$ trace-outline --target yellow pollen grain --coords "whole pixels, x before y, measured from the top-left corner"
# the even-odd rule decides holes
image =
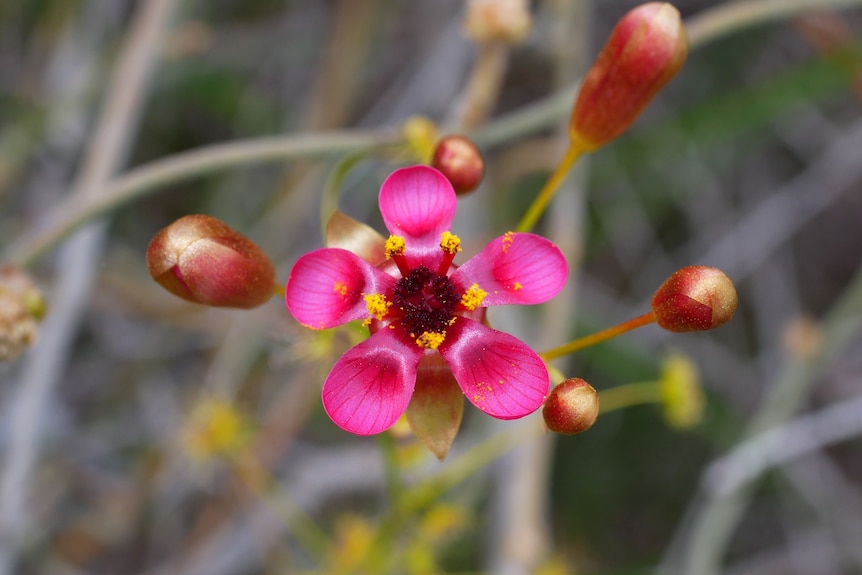
[[[348,291],[348,287],[345,283],[340,281],[336,281],[333,286],[333,290],[337,293],[343,298],[346,298]]]
[[[442,344],[445,339],[445,333],[434,332],[426,331],[416,339],[416,343],[421,347],[429,349],[437,349]]]
[[[405,237],[395,235],[391,235],[385,242],[385,255],[387,260],[395,256],[404,254],[406,250]]]
[[[384,295],[378,294],[371,294],[364,296],[368,313],[379,321],[381,321],[388,312],[389,307],[391,307],[392,303],[387,301]]]
[[[514,240],[514,232],[508,230],[503,236],[501,242],[501,247],[504,254],[507,253]]]
[[[448,231],[444,231],[441,235],[440,247],[449,254],[453,255],[461,251],[460,243],[461,244],[460,238]]]
[[[461,303],[467,310],[472,311],[479,307],[483,302],[488,293],[480,288],[475,282],[462,296]]]
[[[515,282],[513,286],[513,291],[519,291],[523,287],[521,283],[519,282]]]

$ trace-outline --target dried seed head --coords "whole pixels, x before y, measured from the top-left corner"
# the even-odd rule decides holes
[[[37,335],[39,321],[44,317],[46,310],[45,298],[30,277],[21,270],[10,266],[0,269],[0,362],[13,361],[28,347],[34,343]]]

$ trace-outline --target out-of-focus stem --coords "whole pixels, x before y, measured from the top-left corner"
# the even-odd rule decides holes
[[[767,22],[790,17],[802,12],[818,9],[839,9],[862,4],[862,0],[738,0],[733,2],[726,2],[706,10],[687,20],[685,24],[691,47],[708,43],[734,32]]]
[[[803,403],[824,366],[829,365],[841,354],[846,352],[847,347],[862,327],[862,272],[858,274],[826,316],[822,324],[822,355],[814,358],[789,362],[770,387],[761,407],[752,420],[744,434],[744,441],[789,420]],[[755,481],[750,480],[729,491],[712,490],[692,516],[691,522],[686,526],[687,540],[678,557],[680,564],[676,570],[662,570],[666,572],[689,574],[715,575],[722,571],[721,563],[735,529],[753,496]]]
[[[401,467],[398,460],[397,447],[393,436],[389,431],[378,435],[377,437],[381,450],[383,461],[385,478],[389,495],[395,507],[399,506],[404,495],[404,486],[401,474]]]
[[[572,341],[568,343],[540,354],[543,359],[547,361],[557,358],[610,339],[632,330],[654,322],[655,317],[652,311],[643,314],[617,325],[584,337]]]
[[[553,173],[547,181],[521,220],[516,229],[520,232],[527,232],[531,231],[559,189],[572,167],[584,151],[572,142]]]
[[[0,492],[0,528],[4,534],[0,555],[0,574],[14,570],[16,561],[14,546],[26,527],[32,474],[40,452],[40,440],[52,393],[62,374],[69,348],[87,301],[92,294],[91,286],[101,250],[104,227],[95,225],[84,230],[69,243],[59,263],[59,278],[51,312],[43,325],[40,339],[27,357],[14,396]],[[102,108],[98,115],[78,173],[70,192],[73,203],[97,201],[103,192],[104,185],[121,166],[135,130],[149,82],[161,51],[164,37],[178,3],[174,0],[148,0],[139,3],[128,32],[112,69]]]
[[[479,51],[466,88],[462,97],[462,108],[460,112],[460,123],[467,129],[473,129],[484,124],[490,115],[497,100],[505,73],[508,66],[509,46],[502,42],[486,42],[479,45]]]
[[[158,188],[197,176],[231,168],[304,157],[316,157],[346,153],[362,149],[384,148],[399,143],[400,135],[390,131],[349,132],[345,131],[295,135],[296,136],[259,138],[209,146],[175,155],[135,168],[122,177],[104,185],[93,199],[69,198],[56,208],[37,232],[24,236],[10,248],[5,259],[18,265],[25,266],[30,264],[87,221],[110,212],[131,202]]]
[[[661,392],[657,382],[650,381],[644,382],[631,383],[614,387],[603,391],[599,393],[600,405],[600,414],[603,414],[638,405],[661,402]]]

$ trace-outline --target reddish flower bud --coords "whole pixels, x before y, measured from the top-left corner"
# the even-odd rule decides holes
[[[461,195],[471,192],[479,186],[484,176],[485,170],[485,162],[479,150],[468,137],[457,136],[448,136],[440,140],[435,149],[431,165],[438,170],[449,180],[457,194]]]
[[[275,286],[275,271],[268,257],[256,244],[217,219],[204,215],[190,215],[179,219],[163,229],[150,242],[147,253],[148,268],[152,277],[167,290],[179,297],[192,302],[217,307],[252,308],[263,304],[272,296]]]
[[[688,42],[678,9],[667,3],[652,2],[638,6],[627,13],[617,24],[594,64],[584,79],[570,121],[570,136],[573,142],[589,152],[615,139],[628,128],[657,93],[679,70],[687,57]]]
[[[676,271],[661,285],[652,298],[651,306],[659,326],[667,330],[675,332],[704,331],[721,326],[732,318],[737,308],[738,298],[734,284],[724,273],[715,268],[704,266],[689,266]]]
[[[551,392],[545,402],[542,413],[547,427],[552,431],[563,434],[576,434],[588,430],[594,423],[599,413],[599,397],[595,389],[581,378],[570,378],[557,385]]]

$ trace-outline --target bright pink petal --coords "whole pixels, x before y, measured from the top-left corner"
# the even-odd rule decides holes
[[[400,339],[393,330],[382,329],[366,340],[347,351],[335,364],[323,385],[322,396],[324,408],[332,421],[345,430],[360,435],[378,434],[393,425],[406,409],[410,401],[416,381],[417,366],[423,354],[422,348]]]
[[[386,179],[381,188],[379,196],[379,206],[386,226],[391,234],[406,237],[407,256],[411,263],[429,258],[433,254],[439,259],[441,252],[439,246],[441,233],[449,230],[456,211],[457,201],[455,193],[449,181],[438,171],[430,167],[421,165],[396,170]]]
[[[288,309],[301,324],[312,329],[324,329],[369,316],[363,294],[382,293],[396,282],[392,276],[382,272],[351,252],[336,248],[324,248],[307,253],[299,259],[292,270],[286,286],[285,299]]]
[[[549,391],[549,376],[546,366],[539,356],[525,344],[511,335],[497,331],[471,320],[460,318],[448,329],[446,339],[438,349],[448,364],[466,397],[481,410],[494,417],[501,419],[516,419],[532,413],[542,405]]]
[[[452,279],[466,289],[475,283],[488,294],[481,305],[488,306],[515,304],[538,304],[550,300],[562,290],[568,277],[567,263],[560,249],[547,239],[530,233],[514,233],[510,232],[493,240],[481,251],[458,268],[452,275]]]

